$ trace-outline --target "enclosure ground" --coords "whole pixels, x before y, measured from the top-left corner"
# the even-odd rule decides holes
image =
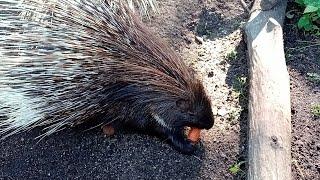
[[[0,154],[0,179],[14,179],[37,178],[46,179],[53,178],[58,179],[63,178],[82,179],[86,178],[131,179],[231,179],[240,177],[244,173],[240,172],[235,177],[228,168],[245,159],[243,155],[245,150],[245,125],[239,123],[239,118],[244,107],[239,103],[239,99],[245,99],[246,70],[245,45],[242,41],[242,35],[240,29],[241,24],[246,20],[241,6],[237,2],[227,1],[171,0],[162,0],[159,5],[158,14],[152,16],[147,24],[153,30],[167,41],[183,56],[187,63],[195,68],[204,81],[213,103],[215,118],[215,127],[208,131],[203,131],[199,148],[193,156],[182,155],[174,150],[164,141],[149,135],[138,134],[134,132],[128,133],[120,133],[112,138],[104,138],[99,129],[84,132],[80,129],[67,129],[45,139],[38,143],[34,138],[41,133],[38,129],[15,136],[0,142],[1,149]]]
[[[320,37],[308,33],[304,33],[298,30],[296,26],[298,12],[304,11],[301,9],[292,2],[291,1],[288,5],[287,11],[291,11],[295,16],[291,19],[286,18],[284,29],[286,59],[289,71],[291,82],[292,119],[292,161],[293,179],[320,179],[320,118],[311,113],[312,107],[320,103],[320,82],[312,78],[311,74],[316,74],[320,75]]]
[[[189,65],[194,67],[202,78],[213,104],[213,111],[215,115],[215,125],[210,131],[203,131],[197,152],[192,156],[183,155],[175,151],[165,141],[149,135],[133,132],[121,132],[111,138],[104,138],[99,128],[84,132],[82,128],[64,130],[39,142],[33,138],[41,133],[39,129],[13,136],[4,141],[0,141],[0,179],[24,179],[28,178],[55,179],[156,179],[240,179],[245,177],[243,164],[235,176],[228,168],[246,160],[247,112],[246,104],[247,100],[247,73],[246,46],[243,40],[241,28],[247,17],[238,1],[206,0],[162,0],[159,5],[158,14],[154,15],[146,22],[149,27],[162,37],[176,50],[180,53]],[[310,112],[310,107],[320,101],[319,85],[308,81],[307,73],[319,73],[319,46],[305,47],[308,43],[304,44],[303,41],[320,41],[316,37],[302,34],[295,29],[294,20],[287,19],[285,23],[285,47],[291,79],[292,103],[293,143],[292,141],[293,171],[294,179],[319,179],[320,127],[320,120],[314,117]]]

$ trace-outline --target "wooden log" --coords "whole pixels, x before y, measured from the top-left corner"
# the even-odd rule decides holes
[[[252,180],[287,180],[291,179],[291,118],[289,77],[285,61],[283,42],[283,34],[281,25],[285,15],[286,1],[259,0],[254,3],[249,20],[245,27],[250,68],[249,102],[248,106],[249,112],[248,118],[249,122],[248,157],[248,174],[247,179]]]

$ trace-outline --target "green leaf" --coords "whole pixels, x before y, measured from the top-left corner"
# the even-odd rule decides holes
[[[235,165],[231,167],[230,166],[229,170],[232,174],[236,174],[240,171],[240,167],[236,165]]]
[[[307,5],[303,13],[306,14],[306,13],[310,13],[315,12],[319,10],[319,8],[311,5]]]
[[[305,7],[304,11],[297,24],[299,29],[303,29],[305,31],[311,31],[314,33],[319,33],[319,25],[318,27],[320,20],[320,0],[295,0],[296,3],[304,7]],[[287,14],[287,18],[291,18],[290,13]]]
[[[300,5],[304,5],[304,0],[295,0],[296,3]]]
[[[246,162],[247,161],[241,161],[241,162],[233,164],[229,169],[230,172],[235,175],[236,174],[240,171],[241,171],[241,170],[240,166]]]
[[[302,29],[303,28],[308,31],[312,29],[312,23],[310,19],[310,16],[306,15],[304,15],[299,19],[298,24],[298,28]]]
[[[314,7],[319,7],[320,5],[320,0],[304,0],[304,4],[307,5],[316,6]]]
[[[305,31],[312,31],[314,26],[311,24],[312,25],[308,25],[304,27]]]
[[[311,21],[316,21],[320,18],[316,15],[318,14],[312,13],[311,16]]]
[[[307,79],[312,82],[316,83],[320,83],[320,74],[316,73],[307,73]]]
[[[311,108],[311,112],[314,116],[319,117],[320,117],[320,104],[315,104],[317,105],[313,105]]]

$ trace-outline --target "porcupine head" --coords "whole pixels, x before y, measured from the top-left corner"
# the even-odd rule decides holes
[[[201,81],[197,79],[193,70],[186,66],[177,53],[171,49],[144,26],[140,19],[128,8],[127,3],[115,0],[110,1],[74,0],[3,0],[0,6],[6,10],[0,12],[0,46],[0,134],[2,138],[40,126],[44,128],[43,137],[51,134],[68,126],[74,126],[89,121],[111,125],[115,127],[127,125],[143,130],[150,129],[169,140],[176,149],[184,153],[192,153],[195,147],[185,136],[185,127],[194,127],[207,130],[213,126],[213,118],[210,101],[206,94]],[[140,0],[138,4],[142,2],[152,2]]]

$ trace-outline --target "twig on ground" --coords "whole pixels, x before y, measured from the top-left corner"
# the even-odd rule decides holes
[[[240,0],[240,3],[247,13],[250,14],[250,10],[249,7],[244,0]]]
[[[299,175],[304,179],[305,179],[304,173],[302,171],[300,167],[297,162],[298,161],[294,159],[293,161],[292,161],[294,166],[295,166],[298,171]]]

